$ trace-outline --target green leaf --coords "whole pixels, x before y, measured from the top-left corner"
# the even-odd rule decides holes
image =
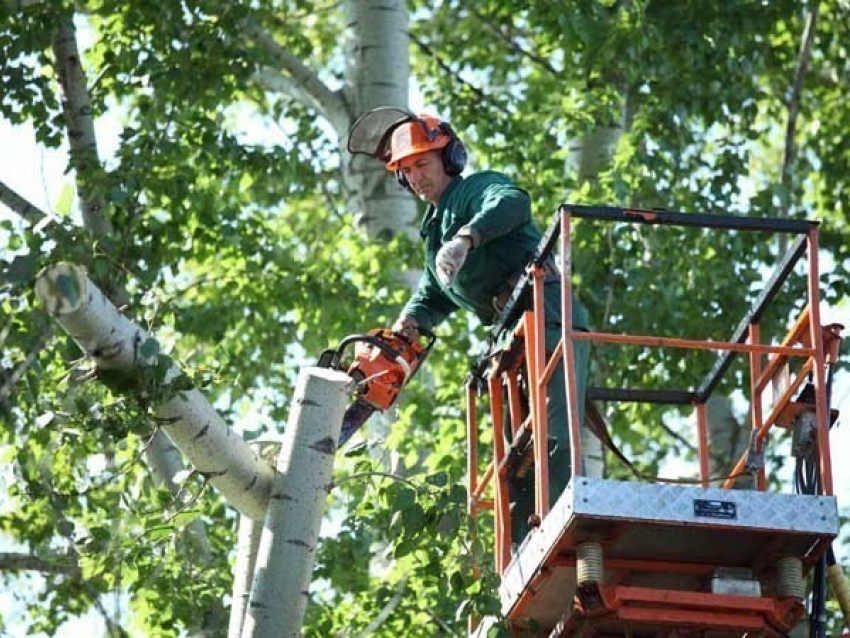
[[[197,510],[191,510],[193,511],[180,512],[179,514],[175,515],[172,521],[175,527],[181,528],[186,526],[200,517],[201,512]]]
[[[73,204],[76,194],[76,188],[70,183],[65,183],[63,186],[58,199],[55,205],[56,212],[64,217],[70,216]]]
[[[425,514],[422,507],[417,503],[415,503],[410,506],[402,510],[404,533],[410,535],[414,535],[421,531],[425,521]]]
[[[32,254],[30,254],[16,256],[8,266],[5,278],[14,285],[21,285],[28,284],[33,281],[38,270],[38,260],[36,256]]]
[[[144,535],[146,539],[152,542],[156,542],[174,535],[175,529],[173,525],[161,525],[152,527],[146,529]]]
[[[440,472],[435,474],[432,474],[426,477],[426,482],[431,485],[442,487],[446,485],[448,481],[448,475],[444,472]]]

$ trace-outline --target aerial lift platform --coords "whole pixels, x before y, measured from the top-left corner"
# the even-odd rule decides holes
[[[837,360],[841,325],[822,326],[819,312],[818,225],[810,221],[562,205],[491,334],[508,334],[507,344],[484,355],[467,383],[468,474],[469,514],[492,508],[495,527],[495,569],[501,577],[500,608],[513,636],[768,638],[787,636],[805,614],[806,576],[824,557],[840,528],[830,463],[829,428],[835,417],[828,405],[830,371]],[[544,348],[543,265],[560,243],[562,317],[571,317],[571,231],[575,217],[591,222],[666,225],[738,232],[786,233],[791,245],[728,341],[576,331],[564,320],[558,348],[548,358]],[[581,339],[599,343],[715,351],[716,362],[698,387],[688,389],[588,388],[588,400],[693,406],[700,476],[692,481],[666,483],[661,480],[623,481],[589,477],[577,470],[561,496],[549,508],[547,453],[546,393],[548,381],[559,361],[564,360],[572,468],[583,468],[573,344]],[[737,355],[748,356],[752,430],[749,448],[721,482],[710,475],[706,403]],[[792,430],[795,454],[807,463],[808,484],[797,493],[769,491],[764,461],[770,434],[779,427]],[[761,343],[759,325],[767,308],[796,267],[806,272],[807,302],[780,344]],[[535,507],[531,530],[517,547],[512,531],[508,481],[519,466],[535,473]],[[483,466],[479,459],[478,397],[488,395],[493,444],[492,458]],[[486,636],[489,622],[470,619],[470,636]]]

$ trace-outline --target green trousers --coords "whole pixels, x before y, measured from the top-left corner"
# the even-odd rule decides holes
[[[548,466],[550,507],[554,504],[567,485],[572,475],[571,453],[563,358],[548,383],[546,408],[548,431]],[[529,532],[528,517],[535,512],[534,473],[532,468],[522,477],[515,477],[509,481],[509,490],[512,512],[512,539],[518,546]],[[583,424],[585,399],[589,369],[589,341],[573,341],[579,422]],[[546,342],[547,358],[554,351],[561,337],[561,325],[550,325],[546,331]]]

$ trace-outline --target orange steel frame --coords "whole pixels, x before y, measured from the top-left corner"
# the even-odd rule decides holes
[[[561,339],[551,357],[546,356],[544,331],[543,268],[532,263],[526,272],[532,284],[532,308],[524,312],[512,332],[522,344],[526,359],[497,374],[491,369],[486,374],[493,439],[493,460],[480,472],[476,382],[471,377],[466,386],[468,453],[468,512],[475,518],[481,509],[495,509],[495,567],[502,576],[511,561],[511,518],[507,480],[508,452],[504,435],[502,387],[507,388],[511,432],[515,437],[522,428],[530,427],[533,450],[535,489],[535,512],[541,522],[549,511],[547,446],[538,443],[547,440],[546,400],[547,382],[563,358],[573,473],[581,476],[582,456],[576,382],[574,343],[580,340],[602,343],[748,353],[753,436],[759,452],[764,449],[769,434],[808,375],[812,375],[815,390],[815,409],[822,495],[833,495],[829,442],[829,412],[826,389],[826,365],[836,363],[840,326],[820,327],[818,279],[818,227],[812,223],[806,232],[806,250],[808,254],[808,303],[780,345],[761,344],[758,321],[749,323],[746,343],[572,330],[571,322],[563,319]],[[624,616],[639,621],[642,611],[624,604],[635,596],[654,605],[668,605],[667,614],[671,620],[685,612],[676,609],[684,604],[676,592],[602,587],[611,609],[628,609]],[[572,213],[569,206],[559,208],[562,318],[572,317],[572,256],[571,249]],[[705,488],[710,484],[707,436],[706,399],[694,401],[700,483]],[[732,612],[715,609],[719,595],[694,603],[701,594],[694,593],[689,600],[690,616],[710,628],[712,614],[718,618],[717,627],[726,624]],[[518,396],[518,377],[525,367],[529,408],[528,418],[523,421]],[[735,475],[744,472],[747,456],[745,452],[722,487],[729,488],[735,484]],[[652,225],[657,213],[642,211],[624,211]],[[758,490],[767,489],[764,468],[756,473]],[[765,390],[772,388],[774,395],[765,417]],[[787,605],[770,612],[771,617],[787,616]],[[685,565],[671,564],[664,569],[694,569]],[[494,497],[492,501],[483,497],[492,484]],[[796,372],[791,372],[791,359],[801,362]],[[656,617],[663,612],[659,607],[650,614]],[[791,606],[801,615],[802,605]],[[619,561],[636,565],[639,561]]]

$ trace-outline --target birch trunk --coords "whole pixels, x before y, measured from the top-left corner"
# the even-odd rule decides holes
[[[62,19],[53,41],[53,51],[56,62],[56,69],[61,91],[61,99],[70,150],[71,164],[76,171],[79,202],[84,225],[96,237],[103,237],[111,234],[112,228],[107,212],[104,198],[98,190],[90,186],[92,179],[101,169],[88,90],[77,44],[73,19],[68,17]]]
[[[156,406],[156,414],[163,430],[200,474],[208,478],[240,512],[256,520],[263,520],[273,477],[272,468],[253,453],[245,441],[233,433],[198,390],[179,391]],[[68,264],[59,264],[41,272],[36,283],[36,294],[48,311],[95,363],[99,370],[113,370],[138,375],[155,361],[155,356],[145,356],[142,351],[149,338],[143,330],[124,317],[88,278],[84,269]],[[173,367],[166,375],[163,385],[167,386],[179,376],[179,371]]]
[[[706,403],[707,441],[709,456],[709,476],[725,476],[729,474],[737,461],[746,450],[749,444],[751,426],[747,418],[742,422],[737,419],[733,411],[731,399],[724,396],[711,396]],[[735,487],[739,489],[755,489],[754,477],[741,477],[735,482]]]
[[[256,521],[246,516],[242,515],[239,522],[236,556],[233,573],[234,577],[232,595],[232,603],[228,629],[228,638],[237,638],[241,637],[248,605],[255,566],[262,532],[264,525],[264,521]],[[279,455],[280,442],[252,442],[250,447],[263,459],[272,461]]]
[[[252,581],[264,523],[260,521],[253,520],[243,514],[240,518],[238,533],[236,562],[234,566],[234,578],[231,610],[228,631],[228,638],[241,638],[249,602]]]
[[[280,44],[263,26],[246,19],[240,23],[246,38],[253,41],[271,61],[270,65],[257,71],[253,79],[267,90],[283,93],[314,111],[329,123],[337,135],[339,144],[342,190],[346,200],[346,209],[355,213],[358,226],[372,239],[388,239],[400,232],[415,239],[416,204],[413,198],[397,184],[393,175],[374,159],[352,155],[347,151],[348,132],[355,119],[370,109],[380,106],[409,107],[409,17],[406,0],[345,0],[343,6],[346,26],[341,36],[345,61],[344,86],[338,91],[331,90],[313,69]]]
[[[600,172],[607,168],[610,164],[623,133],[629,128],[631,119],[631,105],[628,98],[628,90],[624,89],[620,122],[612,126],[597,126],[583,135],[568,141],[568,155],[565,162],[565,173],[575,178],[577,186],[585,182],[597,179]],[[604,448],[600,440],[586,428],[582,428],[581,433],[584,468],[587,477],[602,478],[606,472]]]
[[[375,107],[386,106],[408,107],[410,66],[409,61],[409,17],[406,0],[347,0],[344,5],[347,27],[344,37],[345,57],[346,101],[350,104],[353,118]],[[417,207],[412,195],[398,185],[393,175],[374,159],[350,155],[347,150],[348,129],[353,119],[343,129],[337,128],[340,141],[342,173],[348,208],[357,212],[357,223],[371,239],[388,239],[398,234],[404,234],[415,240]]]
[[[301,635],[301,628],[308,598],[310,579],[314,563],[322,515],[327,495],[332,485],[333,462],[344,412],[352,389],[352,380],[342,372],[321,368],[310,367],[301,370],[294,395],[293,407],[285,433],[259,548],[249,606],[242,634],[243,638],[294,638]]]

